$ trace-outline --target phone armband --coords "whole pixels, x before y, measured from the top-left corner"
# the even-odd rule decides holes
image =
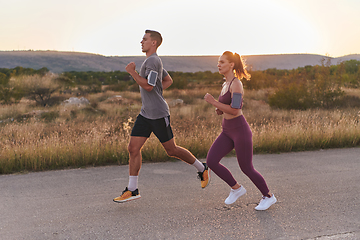
[[[154,86],[156,85],[156,82],[158,74],[156,71],[151,70],[147,78],[148,82],[149,85]]]
[[[231,106],[233,108],[239,109],[241,108],[242,100],[242,94],[240,93],[234,92],[232,97]]]

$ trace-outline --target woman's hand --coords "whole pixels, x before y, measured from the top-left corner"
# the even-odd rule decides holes
[[[206,93],[204,97],[205,101],[215,106],[217,101],[211,94],[207,93]],[[218,115],[222,115],[224,112],[221,110],[217,108],[215,110]]]
[[[204,97],[205,101],[211,104],[212,104],[216,101],[212,95],[208,93],[206,93]]]
[[[215,110],[217,114],[218,115],[222,115],[223,113],[224,112],[219,109],[217,107]]]

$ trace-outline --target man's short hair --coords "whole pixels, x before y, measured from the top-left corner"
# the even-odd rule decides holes
[[[145,33],[150,33],[150,35],[151,39],[156,41],[157,42],[156,46],[159,47],[161,45],[162,41],[162,37],[160,33],[156,31],[152,30],[146,30]]]

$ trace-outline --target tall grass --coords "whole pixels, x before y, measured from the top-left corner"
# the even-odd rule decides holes
[[[128,92],[112,93],[108,92],[87,96],[92,105],[84,107],[70,107],[61,105],[41,110],[48,112],[56,112],[53,118],[43,118],[39,115],[31,115],[27,113],[37,109],[32,103],[22,102],[16,105],[0,105],[0,163],[0,173],[4,174],[25,171],[32,171],[112,164],[128,164],[127,146],[129,141],[129,135],[135,119],[140,110],[141,100],[139,93]],[[243,112],[253,131],[254,153],[267,153],[341,147],[352,147],[360,145],[360,109],[352,108],[337,110],[319,110],[296,111],[274,110],[270,108],[266,101],[269,90],[246,91]],[[168,102],[180,98],[184,100],[184,104],[171,107],[171,121],[176,143],[188,149],[199,158],[205,158],[208,150],[215,139],[221,131],[221,117],[216,114],[213,107],[202,100],[206,92],[210,92],[214,95],[218,94],[218,90],[210,89],[195,89],[193,90],[176,90],[166,91],[164,95]],[[143,147],[142,153],[144,161],[165,161],[170,159],[157,139],[152,135]],[[109,99],[112,95],[122,95],[115,101]],[[12,117],[17,114],[17,118]]]
[[[267,115],[270,117],[259,123],[253,122],[251,125],[253,132],[254,149],[256,153],[264,152],[268,153],[279,152],[299,151],[328,148],[348,147],[360,145],[360,123],[359,125],[360,114],[359,110],[352,109],[348,109],[344,111],[334,110],[321,110],[293,111],[278,111],[276,116]]]

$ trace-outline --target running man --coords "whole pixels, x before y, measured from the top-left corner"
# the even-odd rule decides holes
[[[197,169],[198,175],[201,181],[201,187],[205,188],[208,184],[210,180],[210,171],[205,163],[200,162],[191,152],[184,148],[176,145],[170,123],[170,113],[168,105],[163,96],[163,90],[169,87],[174,82],[163,66],[162,62],[157,53],[157,48],[162,44],[162,36],[158,31],[146,30],[141,42],[142,50],[147,56],[140,69],[140,74],[135,71],[136,66],[134,62],[129,63],[125,69],[133,78],[139,86],[141,95],[142,103],[140,114],[138,115],[131,133],[130,141],[128,146],[129,158],[129,180],[128,185],[119,197],[112,200],[119,203],[141,198],[138,188],[138,177],[142,162],[141,149],[151,134],[153,132],[159,140],[169,156],[177,158],[193,166]]]

